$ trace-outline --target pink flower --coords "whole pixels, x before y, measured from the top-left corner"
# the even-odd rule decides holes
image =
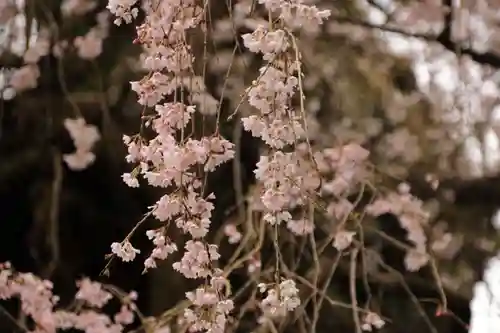
[[[228,241],[230,244],[234,244],[238,243],[241,239],[242,238],[242,234],[239,232],[234,224],[226,224],[224,227],[224,234],[228,237]]]
[[[64,16],[78,16],[83,15],[92,10],[96,8],[97,4],[94,0],[64,0],[61,6],[61,11]]]
[[[95,161],[95,155],[90,151],[94,145],[100,138],[100,134],[95,126],[86,124],[85,119],[81,118],[74,119],[68,118],[64,120],[64,125],[73,141],[76,151],[71,154],[67,154],[63,155],[63,159],[72,170],[81,170],[86,168]]]
[[[112,297],[110,293],[102,289],[101,283],[91,281],[87,278],[84,278],[77,283],[79,289],[75,297],[77,299],[82,300],[86,302],[90,305],[98,308],[102,308]]]
[[[122,305],[119,313],[115,314],[114,318],[116,323],[124,325],[127,325],[133,323],[134,319],[134,312],[126,305]]]
[[[128,262],[134,260],[136,256],[136,254],[140,253],[140,250],[134,248],[131,243],[127,240],[126,240],[121,243],[119,243],[115,242],[111,244],[112,253],[116,255],[120,258],[125,262]]]
[[[80,36],[75,38],[74,45],[77,49],[77,53],[80,58],[87,60],[92,60],[98,57],[102,52],[102,44],[103,40],[98,31],[92,28],[85,36]]]
[[[39,68],[35,65],[26,65],[14,71],[10,79],[9,83],[17,92],[21,92],[29,89],[33,89],[37,87],[38,83],[37,81],[40,75]]]

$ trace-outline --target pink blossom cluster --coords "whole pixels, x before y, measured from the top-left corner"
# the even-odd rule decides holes
[[[68,118],[64,120],[64,126],[68,132],[72,140],[76,150],[72,153],[63,155],[63,159],[70,169],[77,171],[85,169],[95,161],[95,155],[92,151],[92,148],[96,142],[100,139],[100,135],[97,129],[94,125],[90,125],[86,123],[85,119],[80,117],[75,119]]]
[[[326,216],[337,222],[337,227],[332,245],[338,250],[342,251],[348,248],[352,243],[356,233],[345,229],[345,221],[355,206],[345,197],[360,189],[358,185],[364,181],[368,175],[365,161],[366,162],[369,156],[369,151],[357,144],[352,143],[336,148],[328,148],[314,154],[319,171],[322,177],[321,195],[329,201],[326,210]]]
[[[164,260],[171,254],[177,251],[177,245],[171,241],[168,237],[165,236],[165,228],[160,228],[155,230],[149,230],[145,233],[149,239],[152,240],[155,247],[150,256],[146,260],[144,264],[146,269],[152,268],[156,268],[156,260]]]
[[[178,321],[192,331],[224,332],[233,303],[229,297],[228,282],[216,265],[220,257],[217,245],[206,243],[205,238],[210,229],[214,194],[204,195],[201,170],[209,172],[234,157],[233,144],[221,137],[219,133],[199,139],[186,135],[187,127],[198,111],[203,113],[204,84],[193,72],[194,57],[185,38],[186,32],[199,26],[203,19],[203,10],[193,1],[168,0],[141,4],[146,15],[143,23],[137,27],[137,42],[143,47],[142,67],[149,72],[142,80],[131,82],[132,90],[137,93],[139,104],[155,110],[154,116],[143,117],[156,136],[149,140],[137,136],[124,136],[124,142],[128,147],[127,161],[136,165],[133,171],[123,175],[123,179],[130,187],[139,187],[139,175],[151,186],[165,188],[168,192],[160,198],[152,208],[151,214],[164,225],[158,229],[148,231],[146,236],[153,241],[155,248],[145,263],[145,269],[156,267],[157,260],[163,260],[177,250],[177,246],[166,236],[171,222],[182,232],[193,238],[185,243],[183,256],[172,267],[188,279],[204,279],[205,283],[186,295],[191,304]],[[294,31],[299,28],[311,31],[318,28],[331,13],[327,10],[323,11],[301,1],[264,1],[260,2],[273,18],[267,25],[258,20],[254,32],[242,36],[245,46],[253,53],[260,54],[267,63],[259,69],[259,76],[246,91],[248,102],[257,112],[242,119],[243,128],[262,140],[268,145],[254,171],[261,188],[260,198],[263,221],[275,226],[284,222],[290,231],[298,235],[310,234],[314,229],[314,223],[308,213],[319,187],[324,194],[337,197],[348,194],[364,179],[366,173],[364,163],[368,156],[367,150],[353,144],[313,154],[308,143],[300,58]],[[294,280],[275,281],[273,288],[261,287],[266,294],[260,305],[264,318],[281,318],[301,304]],[[108,9],[117,17],[116,24],[128,23],[138,16],[136,1],[109,1]],[[133,260],[140,251],[134,248],[127,237],[123,242],[112,244],[112,252],[126,261]],[[339,219],[348,215],[353,207],[345,198],[329,206],[329,213]],[[334,245],[340,249],[348,248],[354,236],[353,232],[339,230]],[[228,224],[223,231],[231,244],[239,243],[243,237],[234,224]],[[190,90],[184,101],[166,101],[178,88]],[[253,255],[248,266],[249,273],[259,269],[261,264],[259,257]],[[236,5],[235,10],[242,21],[249,12]],[[299,91],[300,106],[295,106],[294,96]],[[320,175],[330,176],[323,184]]]
[[[137,17],[138,13],[138,8],[132,8],[137,1],[138,0],[109,0],[107,8],[112,14],[116,16],[114,23],[119,26],[123,21],[126,23],[131,23],[133,19]]]
[[[319,10],[315,5],[310,5],[311,1],[295,0],[288,1],[280,0],[258,0],[259,4],[264,4],[266,8],[274,14],[290,29],[297,29],[299,28],[309,30],[317,29],[331,14],[330,10]]]
[[[126,239],[120,243],[114,241],[111,245],[111,249],[112,253],[116,255],[120,258],[125,262],[129,262],[134,260],[136,257],[136,255],[140,253],[140,250],[134,248],[128,239]]]
[[[13,88],[15,92],[21,92],[27,90],[36,88],[38,84],[38,80],[40,76],[40,72],[38,66],[31,64],[27,64],[14,71],[11,75],[9,85]]]
[[[77,54],[81,59],[88,60],[92,60],[98,57],[102,53],[103,47],[103,43],[104,39],[108,37],[109,29],[109,14],[106,10],[97,14],[96,18],[97,22],[97,25],[89,30],[84,36],[77,36],[74,40],[73,44],[76,50]]]
[[[385,324],[385,321],[377,314],[373,312],[367,312],[363,318],[361,328],[364,332],[365,331],[371,332],[374,328],[377,330],[381,329]]]
[[[48,30],[42,28],[38,33],[36,40],[29,46],[24,54],[23,59],[26,64],[34,65],[39,61],[41,57],[48,55],[50,52],[50,35]]]
[[[37,87],[40,76],[40,69],[38,63],[40,59],[52,53],[56,58],[62,58],[64,53],[70,44],[67,40],[53,40],[56,35],[49,28],[40,28],[32,38],[25,49],[21,50],[20,55],[23,59],[23,65],[14,69],[8,78],[8,86],[2,97],[8,99],[12,98],[17,94]],[[71,44],[79,58],[86,60],[92,60],[98,57],[102,52],[102,48],[103,40],[108,36],[109,28],[109,11],[98,12],[96,18],[97,24],[93,27],[83,36],[76,36]],[[79,16],[84,15],[93,10],[97,7],[97,2],[93,0],[64,0],[61,5],[61,12],[65,17],[72,16]],[[5,10],[0,4],[1,15],[9,15],[5,17],[6,21],[12,19],[15,12],[15,7],[11,4],[5,3]],[[1,17],[0,17],[1,22],[5,18]],[[50,44],[53,43],[52,50]]]
[[[301,152],[297,151],[286,153],[277,149],[272,155],[262,156],[257,164],[257,168],[255,171],[256,178],[263,183],[264,189],[261,199],[267,211],[265,219],[272,224],[279,223],[282,221],[289,221],[292,217],[284,210],[307,204],[310,195],[315,192],[320,184],[320,180],[318,176],[311,167],[311,162],[302,156]]]
[[[247,265],[247,270],[249,274],[252,274],[256,272],[259,272],[262,266],[262,262],[260,258],[260,256],[253,256],[248,260]]]
[[[367,175],[366,166],[364,162],[369,158],[369,151],[357,144],[348,144],[337,148],[329,148],[315,154],[316,163],[321,174],[326,175],[334,175],[328,180],[323,182],[321,189],[323,195],[332,195],[336,197],[340,197],[350,193],[364,180]],[[335,207],[328,208],[334,215],[341,215],[349,208],[345,201],[340,202],[341,207],[333,208]]]
[[[231,223],[224,225],[224,235],[228,237],[228,241],[230,244],[234,244],[239,243],[242,237],[242,235],[238,230],[235,224]]]
[[[180,261],[173,263],[173,268],[187,278],[192,279],[204,278],[206,283],[186,295],[191,304],[185,311],[181,321],[192,331],[224,332],[228,315],[232,307],[232,301],[228,298],[229,294],[222,294],[214,283],[222,278],[216,266],[220,256],[217,245],[207,243],[204,239],[209,230],[214,206],[210,201],[216,198],[213,194],[204,194],[204,174],[212,171],[234,157],[233,144],[221,136],[219,132],[197,139],[187,133],[187,128],[199,106],[201,113],[206,113],[204,85],[193,72],[194,57],[185,37],[187,32],[199,26],[203,17],[203,9],[193,0],[167,0],[141,3],[146,18],[137,28],[137,38],[135,42],[140,44],[143,50],[142,59],[143,67],[150,72],[140,81],[131,82],[132,90],[137,93],[139,103],[145,107],[154,108],[155,116],[144,118],[145,125],[150,127],[157,136],[148,141],[140,136],[124,136],[124,142],[128,147],[127,161],[136,164],[134,171],[123,175],[123,181],[133,188],[139,186],[138,176],[142,176],[149,185],[167,189],[167,193],[160,198],[152,208],[151,215],[164,224],[161,228],[147,232],[155,247],[144,263],[146,269],[157,267],[157,260],[163,260],[178,249],[167,237],[168,228],[172,221],[181,232],[190,236],[184,247],[185,251]],[[129,23],[138,16],[138,9],[134,6],[136,1],[118,1],[110,0],[107,7],[117,18],[114,24]],[[112,243],[112,252],[126,261],[133,260],[139,251],[132,246],[127,238],[122,243]],[[177,89],[190,91],[185,101],[167,101]]]
[[[262,293],[266,292],[267,296],[263,300],[260,305],[263,313],[263,318],[260,320],[267,319],[277,318],[285,316],[288,311],[292,311],[300,305],[300,300],[298,296],[298,290],[294,281],[289,279],[287,279],[270,289],[264,284],[260,284],[259,288]]]
[[[190,327],[191,331],[196,332],[203,331],[217,333],[223,333],[227,324],[228,315],[234,306],[233,301],[224,297],[224,291],[228,286],[228,281],[220,275],[222,271],[216,271],[214,276],[210,277],[210,283],[193,291],[186,293],[186,298],[192,302],[193,307],[186,310],[180,323],[186,324]]]
[[[318,188],[320,182],[310,162],[300,149],[288,149],[288,147],[298,145],[306,136],[304,112],[303,107],[293,107],[292,98],[298,90],[300,99],[304,98],[301,83],[301,64],[297,54],[295,38],[291,31],[296,27],[289,21],[293,17],[295,21],[301,20],[307,25],[317,25],[322,23],[324,18],[329,17],[330,11],[317,11],[315,6],[306,5],[298,1],[279,1],[259,1],[279,23],[259,23],[253,32],[242,36],[244,45],[253,53],[262,54],[266,64],[260,68],[258,77],[247,90],[248,102],[259,112],[241,119],[244,129],[261,138],[269,147],[269,154],[261,156],[255,171],[256,177],[262,185],[261,201],[265,208],[264,220],[272,224],[279,224],[284,221],[292,232],[301,235],[310,233],[314,228],[313,222],[304,218],[294,219],[288,210],[309,203],[311,194]],[[316,15],[309,16],[312,12]]]
[[[89,12],[93,10],[97,7],[97,2],[94,0],[64,0],[61,5],[61,11],[64,16],[79,16],[84,15]]]
[[[293,233],[300,235],[310,234],[314,229],[314,222],[306,212],[311,206],[314,194],[320,185],[320,178],[313,167],[312,154],[309,145],[300,142],[306,139],[307,126],[303,101],[304,97],[302,82],[302,72],[299,52],[293,30],[297,28],[318,27],[330,14],[329,10],[320,11],[315,6],[299,1],[269,0],[259,0],[271,16],[267,23],[258,23],[253,32],[242,35],[243,43],[251,53],[262,54],[265,63],[259,70],[259,76],[247,90],[248,102],[257,112],[241,120],[245,130],[251,132],[254,137],[259,137],[268,145],[268,153],[261,156],[255,171],[256,178],[262,186],[261,200],[264,210],[263,220],[277,227],[283,221]],[[261,309],[264,317],[282,317],[300,304],[294,280],[286,280],[282,282],[275,281],[278,289],[269,290],[267,296],[261,303]],[[303,214],[298,219],[293,217],[290,209],[302,208]],[[299,91],[300,106],[294,106],[292,98]],[[239,11],[240,15],[246,11]]]
[[[418,271],[422,266],[426,265],[429,259],[426,248],[427,238],[423,227],[427,225],[429,214],[423,207],[422,201],[411,195],[409,186],[403,183],[399,185],[398,192],[390,192],[385,196],[377,198],[374,202],[367,206],[366,211],[374,216],[378,216],[387,213],[391,213],[398,217],[402,227],[407,231],[407,238],[414,244],[414,248],[408,251],[405,260],[405,265],[409,271]]]
[[[173,268],[178,271],[186,277],[191,279],[200,278],[205,278],[213,274],[212,263],[216,261],[220,258],[217,245],[211,244],[206,244],[200,241],[190,240],[186,242],[185,249],[186,250],[180,262],[176,262],[173,264]]]
[[[41,57],[48,55],[50,52],[50,38],[49,31],[45,29],[42,29],[34,42],[30,44],[24,53],[23,57],[24,65],[17,69],[15,69],[10,77],[9,84],[11,88],[13,88],[16,93],[20,93],[24,91],[36,88],[38,85],[38,80],[40,76],[40,71],[37,63]]]
[[[15,272],[9,263],[0,264],[0,301],[15,298],[20,300],[23,313],[29,316],[33,321],[33,327],[22,327],[29,333],[55,333],[58,329],[67,330],[73,328],[88,333],[121,333],[127,325],[131,324],[135,319],[136,306],[134,302],[138,297],[134,291],[127,295],[123,293],[114,295],[101,284],[85,278],[77,282],[78,290],[74,298],[78,305],[71,311],[57,308],[59,297],[52,293],[53,284],[49,281],[41,279],[31,273],[25,273]],[[121,301],[120,311],[112,318],[98,311],[111,300],[114,296]]]
[[[348,248],[352,243],[356,234],[355,232],[341,229],[342,230],[338,230],[335,234],[335,237],[332,245],[339,251],[342,251]]]

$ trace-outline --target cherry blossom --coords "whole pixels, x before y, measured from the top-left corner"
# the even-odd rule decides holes
[[[264,316],[272,318],[281,317],[285,316],[287,312],[293,310],[300,305],[300,300],[297,295],[298,295],[298,290],[293,280],[283,280],[276,288],[268,289],[265,286],[261,291],[263,290],[268,293],[261,303],[261,308]]]
[[[74,119],[68,118],[64,122],[65,127],[73,141],[75,148],[75,152],[63,155],[63,159],[72,170],[78,171],[86,168],[95,161],[95,155],[91,150],[96,142],[101,138],[96,126],[87,124],[84,118],[78,118]]]

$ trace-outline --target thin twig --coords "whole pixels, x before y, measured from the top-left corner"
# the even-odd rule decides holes
[[[355,323],[356,333],[362,333],[360,319],[358,313],[355,309],[359,306],[357,305],[356,282],[356,276],[357,260],[357,256],[359,251],[358,248],[354,248],[351,252],[350,263],[350,274],[349,278],[350,284],[350,290],[351,302],[353,306],[353,310],[352,312],[354,323]]]
[[[53,167],[53,178],[51,190],[51,198],[49,216],[49,229],[47,235],[47,241],[51,251],[51,259],[45,270],[44,269],[43,278],[48,278],[52,275],[57,266],[60,259],[59,236],[59,222],[60,198],[63,178],[61,153],[54,149],[52,161]]]

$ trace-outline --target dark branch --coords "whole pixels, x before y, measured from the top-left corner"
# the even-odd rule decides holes
[[[394,27],[387,25],[380,25],[371,23],[364,20],[345,16],[341,15],[332,15],[331,19],[339,23],[351,24],[354,25],[366,28],[379,30],[385,32],[390,32],[410,37],[418,38],[432,42],[433,41],[435,42],[437,37],[431,34],[413,33],[400,28]]]
[[[500,68],[500,55],[490,52],[480,53],[476,51],[471,48],[460,47],[457,43],[452,40],[452,26],[454,19],[454,12],[452,7],[452,0],[445,0],[443,5],[451,9],[447,11],[444,17],[444,26],[442,32],[437,36],[436,41],[449,50],[456,53],[470,56],[472,60],[480,64],[489,65],[495,68]]]
[[[453,10],[447,10],[444,17],[444,25],[443,29],[439,34],[413,33],[400,28],[394,27],[387,25],[380,25],[371,23],[364,20],[338,15],[331,16],[337,22],[351,24],[371,29],[375,29],[386,32],[391,32],[406,36],[420,39],[441,44],[444,48],[457,54],[467,55],[471,57],[471,59],[480,64],[488,65],[494,68],[500,68],[500,55],[490,51],[482,53],[475,50],[469,47],[463,47],[457,42],[453,41],[452,36]],[[443,4],[445,8],[451,9],[451,0],[445,0]]]

